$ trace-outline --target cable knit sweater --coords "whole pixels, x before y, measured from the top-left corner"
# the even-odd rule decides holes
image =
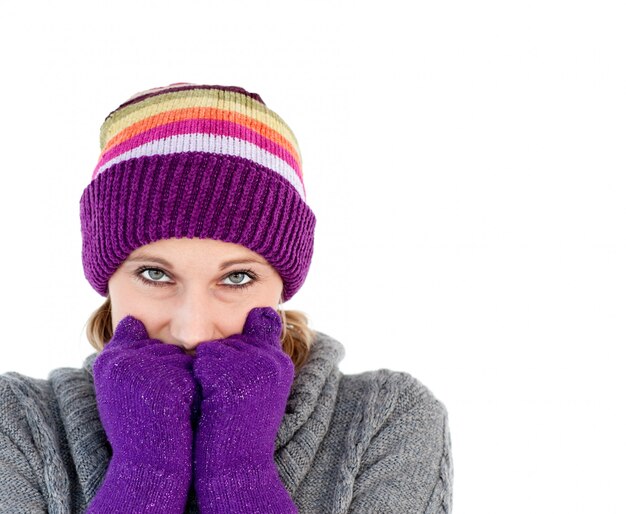
[[[446,409],[418,380],[407,373],[383,369],[350,375],[341,373],[337,366],[344,356],[344,346],[326,334],[317,331],[308,361],[295,377],[285,413],[275,441],[275,459],[281,479],[301,513],[449,513],[452,505],[452,470]],[[11,372],[0,375],[0,514],[35,513],[66,514],[83,512],[102,483],[112,453],[99,418],[93,383],[92,366],[97,352],[86,357],[82,368],[61,368],[51,371],[46,381]],[[185,512],[198,513],[197,504],[192,487]]]

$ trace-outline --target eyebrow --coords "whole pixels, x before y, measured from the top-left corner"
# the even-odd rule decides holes
[[[165,259],[156,256],[152,256],[148,254],[137,254],[135,257],[127,259],[127,262],[144,261],[150,261],[157,262],[165,266],[171,268],[175,268],[170,262]],[[226,261],[220,264],[219,269],[223,270],[232,265],[237,264],[258,263],[256,264],[266,265],[266,263],[260,261],[255,259],[247,258],[239,258]]]

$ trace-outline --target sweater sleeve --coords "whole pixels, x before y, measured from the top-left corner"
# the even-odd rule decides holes
[[[34,514],[47,512],[47,506],[41,493],[36,474],[28,457],[36,454],[22,405],[18,400],[6,378],[0,375],[0,514],[8,514],[18,512],[26,512]]]
[[[452,508],[452,487],[453,471],[450,450],[450,440],[446,408],[420,382],[409,374],[401,373],[407,380],[388,416],[365,450],[355,480],[349,513],[390,513],[395,512],[433,514],[449,514]]]

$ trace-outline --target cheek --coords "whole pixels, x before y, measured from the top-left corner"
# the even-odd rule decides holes
[[[232,305],[227,308],[219,310],[213,318],[217,331],[221,337],[227,337],[236,334],[241,334],[249,312],[255,306],[253,302],[246,302],[238,305]]]
[[[144,295],[139,294],[136,290],[131,287],[119,288],[109,288],[110,293],[112,326],[114,331],[120,321],[124,318],[129,315],[141,321],[144,325],[151,338],[157,328],[163,321],[164,312],[163,305],[157,299]]]
[[[275,290],[267,290],[262,294],[252,295],[239,305],[234,305],[230,308],[223,311],[221,316],[217,318],[220,325],[220,333],[227,334],[223,337],[234,334],[241,334],[250,311],[255,308],[264,307],[270,307],[278,312],[281,289],[280,287]]]

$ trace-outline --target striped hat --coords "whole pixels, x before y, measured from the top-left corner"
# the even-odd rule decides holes
[[[83,265],[86,278],[99,294],[107,296],[109,279],[119,266],[136,248],[161,239],[174,238],[209,238],[242,245],[263,256],[283,279],[283,301],[290,299],[304,283],[312,258],[316,218],[306,202],[299,148],[295,136],[283,120],[266,106],[260,96],[238,87],[177,83],[138,93],[108,115],[102,126],[100,139],[101,153],[90,183],[83,192],[80,202]]]

